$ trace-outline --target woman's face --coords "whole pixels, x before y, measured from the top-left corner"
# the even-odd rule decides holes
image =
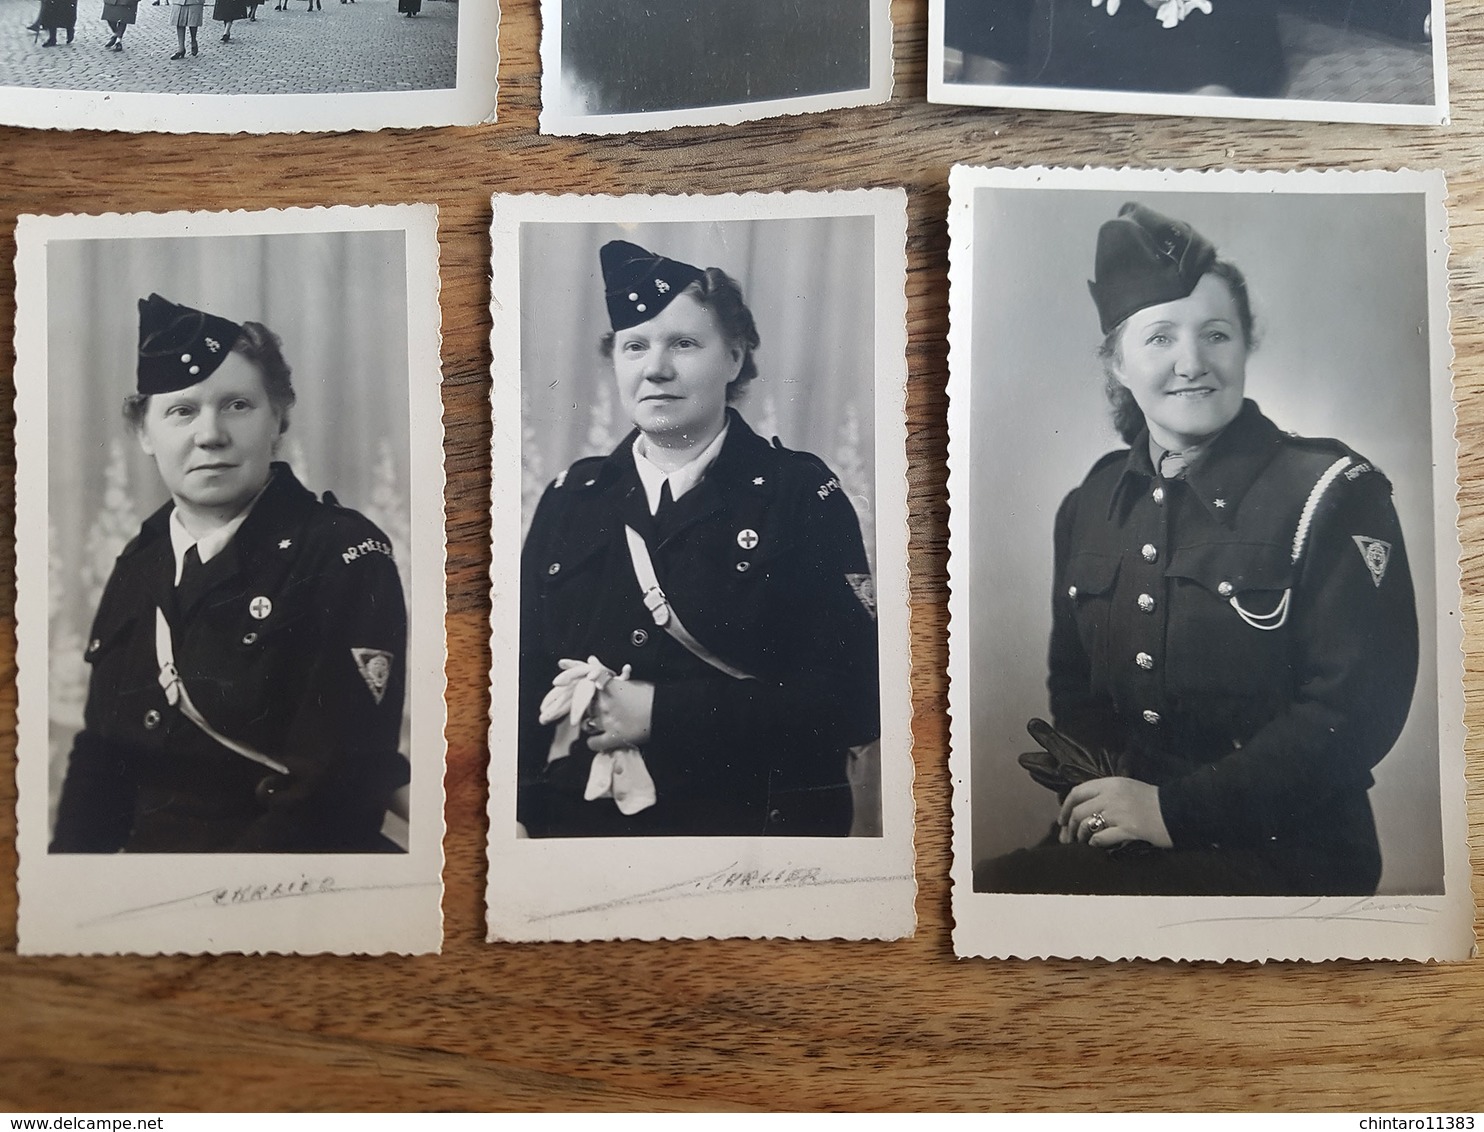
[[[1235,299],[1225,280],[1208,272],[1187,298],[1142,309],[1125,321],[1113,361],[1113,376],[1128,389],[1145,415],[1152,438],[1165,449],[1178,450],[1191,446],[1221,430],[1237,416],[1243,401],[1248,349]]]
[[[727,386],[740,374],[743,352],[727,341],[711,309],[687,294],[678,296],[652,320],[614,334],[613,360],[620,398],[633,423],[650,439],[663,447],[686,447],[709,439],[720,431],[725,414]]]
[[[177,505],[189,513],[230,519],[242,510],[266,483],[281,427],[281,416],[271,405],[257,365],[233,352],[209,378],[184,390],[151,396],[138,435],[142,449],[155,459],[159,472]]]

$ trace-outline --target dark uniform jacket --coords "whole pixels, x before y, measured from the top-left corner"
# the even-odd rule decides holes
[[[1250,400],[1184,480],[1164,480],[1154,474],[1145,433],[1128,449],[1105,456],[1061,506],[1055,527],[1055,590],[1049,685],[1055,724],[1084,744],[1104,747],[1121,759],[1128,776],[1159,785],[1161,812],[1176,849],[1245,851],[1286,890],[1313,894],[1375,891],[1381,861],[1368,798],[1372,767],[1390,751],[1409,713],[1418,664],[1418,633],[1411,573],[1387,478],[1342,443],[1282,434]],[[1321,477],[1329,484],[1311,504]]]
[[[766,443],[730,410],[730,429],[719,454],[700,482],[677,501],[664,531],[656,530],[632,456],[633,433],[609,456],[581,460],[548,488],[537,509],[522,555],[519,817],[533,836],[648,834],[847,834],[852,821],[846,766],[849,748],[873,740],[879,733],[878,657],[873,593],[857,517],[834,474],[815,456]],[[591,654],[615,672],[632,664],[632,678],[655,683],[651,737],[641,752],[656,786],[657,805],[625,818],[610,799],[582,801],[593,756],[579,739],[567,757],[548,762],[555,727],[538,723],[538,708],[563,658],[586,660]],[[646,538],[660,585],[686,629],[714,654],[754,679],[733,678],[701,660],[656,625],[643,600],[624,536],[626,523]]]
[[[398,751],[406,673],[406,612],[400,580],[387,536],[357,512],[315,499],[284,464],[275,464],[272,479],[231,541],[177,591],[169,525],[172,503],[155,512],[119,556],[100,603],[87,650],[91,673],[84,730],[76,737],[61,798],[52,852],[357,852],[391,848],[379,833],[389,796],[407,777],[407,761]],[[195,707],[216,732],[287,767],[286,777],[222,746],[183,715],[165,694],[156,642],[156,609],[168,616],[176,667]]]

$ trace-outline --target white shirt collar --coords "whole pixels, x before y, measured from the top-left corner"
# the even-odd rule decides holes
[[[182,577],[185,554],[195,545],[201,563],[205,564],[222,551],[235,535],[250,513],[262,494],[262,489],[238,515],[223,526],[198,539],[191,535],[181,519],[178,507],[171,511],[169,530],[175,564],[174,584],[178,586]]]
[[[646,455],[647,446],[644,434],[640,432],[632,448],[635,465],[645,492],[650,515],[657,513],[662,486],[669,481],[672,499],[677,501],[698,483],[719,455],[729,429],[729,420],[718,435],[695,457],[682,467],[667,473],[651,462]]]

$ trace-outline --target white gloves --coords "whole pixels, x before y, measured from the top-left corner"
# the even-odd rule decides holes
[[[581,734],[582,724],[595,697],[610,681],[630,679],[631,666],[626,665],[620,673],[615,673],[591,655],[586,661],[563,659],[558,662],[560,670],[540,706],[539,722],[558,724],[547,761],[566,757],[572,744]],[[588,801],[611,797],[622,814],[632,815],[654,805],[658,797],[655,786],[638,748],[626,747],[594,755],[584,798]]]

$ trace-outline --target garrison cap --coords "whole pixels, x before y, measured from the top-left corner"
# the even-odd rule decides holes
[[[623,330],[646,322],[655,317],[689,285],[704,279],[704,273],[694,266],[658,255],[627,241],[617,240],[606,243],[599,251],[611,327],[615,331]]]
[[[153,292],[148,298],[139,300],[139,353],[137,369],[137,392],[146,396],[183,390],[207,379],[222,363],[242,332],[240,325],[218,316],[172,302]]]
[[[1087,284],[1099,313],[1103,334],[1110,332],[1132,314],[1147,307],[1188,297],[1218,257],[1215,247],[1188,224],[1163,215],[1143,205],[1131,201],[1122,206],[1116,219],[1103,223],[1098,235],[1095,264],[1095,280]]]

